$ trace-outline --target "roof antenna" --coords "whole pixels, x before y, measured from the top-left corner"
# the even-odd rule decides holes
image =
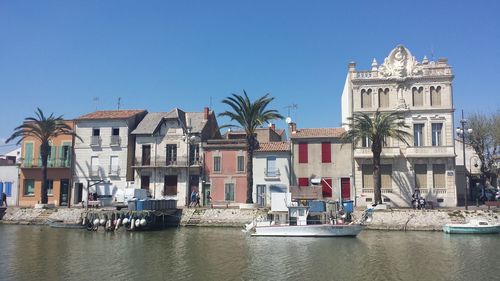
[[[98,110],[99,102],[99,97],[94,97],[93,100],[95,107],[96,112]]]
[[[210,110],[212,110],[212,96],[210,96],[209,102],[210,100],[209,105]]]
[[[290,117],[291,111],[292,110],[296,110],[298,107],[298,105],[294,103],[291,103],[293,104],[283,107],[286,108],[287,108],[288,112],[287,111],[288,115],[286,116]]]
[[[117,108],[119,111],[121,107],[121,97],[118,97]]]

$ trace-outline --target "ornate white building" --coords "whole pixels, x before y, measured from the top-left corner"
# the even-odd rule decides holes
[[[361,112],[372,114],[377,111],[399,111],[405,119],[413,138],[408,140],[409,145],[390,138],[382,152],[382,196],[385,203],[394,206],[407,206],[411,204],[412,195],[417,188],[421,195],[436,206],[456,206],[457,202],[455,178],[455,149],[454,144],[452,82],[454,76],[446,58],[441,58],[436,62],[430,61],[425,57],[419,63],[406,47],[399,45],[391,51],[380,67],[374,58],[370,70],[358,71],[354,62],[349,63],[347,77],[342,95],[342,121],[345,125],[354,113]],[[363,141],[355,146],[353,154],[354,160],[353,170],[354,186],[358,205],[370,204],[373,199],[372,154],[369,141]]]

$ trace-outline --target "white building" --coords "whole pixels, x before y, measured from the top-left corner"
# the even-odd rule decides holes
[[[443,57],[436,62],[430,61],[425,57],[419,63],[406,47],[400,45],[392,50],[382,65],[378,66],[377,61],[373,59],[370,70],[358,71],[354,62],[350,63],[342,97],[342,122],[347,123],[350,116],[357,112],[372,114],[376,111],[399,111],[405,119],[413,138],[408,141],[409,145],[392,139],[387,140],[387,145],[382,150],[382,196],[385,203],[395,206],[409,206],[414,191],[418,189],[426,199],[440,206],[455,206],[457,202],[455,182],[455,156],[453,116],[452,81],[454,77],[451,67]],[[354,182],[358,205],[369,204],[373,199],[372,154],[369,141],[358,144],[354,151]]]
[[[136,140],[135,159],[133,167],[135,172],[136,182],[140,184],[141,188],[148,189],[154,198],[161,198],[165,197],[177,199],[177,206],[184,206],[188,205],[191,190],[201,191],[202,184],[203,154],[201,143],[208,139],[221,137],[214,112],[206,108],[201,112],[185,112],[176,108],[169,112],[162,112],[148,113],[132,133]]]
[[[254,152],[253,167],[253,201],[259,205],[259,207],[271,207],[271,193],[282,193],[289,192],[290,180],[290,142],[270,142],[260,143],[258,149]]]
[[[17,149],[0,156],[0,194],[4,192],[7,196],[7,206],[18,206],[18,198],[19,176],[19,163],[21,152],[21,148],[17,148]]]
[[[88,198],[87,191],[91,193],[96,193],[103,198],[107,197],[111,200],[119,189],[131,186],[138,186],[134,182],[133,172],[131,168],[135,147],[135,137],[130,134],[147,113],[145,110],[111,110],[107,111],[97,111],[79,117],[75,119],[75,131],[79,138],[75,138],[74,153],[74,187],[72,193],[74,204],[84,201]]]

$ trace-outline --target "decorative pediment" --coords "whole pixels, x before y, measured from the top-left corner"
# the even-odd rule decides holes
[[[378,69],[379,73],[381,77],[392,78],[403,78],[422,75],[422,65],[416,61],[415,57],[413,57],[408,49],[401,45],[399,45],[394,49],[392,50],[387,58],[385,58],[384,62]]]

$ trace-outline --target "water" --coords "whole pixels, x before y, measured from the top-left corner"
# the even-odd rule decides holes
[[[439,232],[398,232],[364,231],[356,238],[293,238],[249,237],[238,229],[224,228],[179,228],[153,232],[121,232],[117,233],[89,232],[85,230],[55,229],[44,226],[22,226],[0,225],[0,280],[243,280],[475,280],[500,280],[500,235],[469,236],[465,235],[450,235]]]

